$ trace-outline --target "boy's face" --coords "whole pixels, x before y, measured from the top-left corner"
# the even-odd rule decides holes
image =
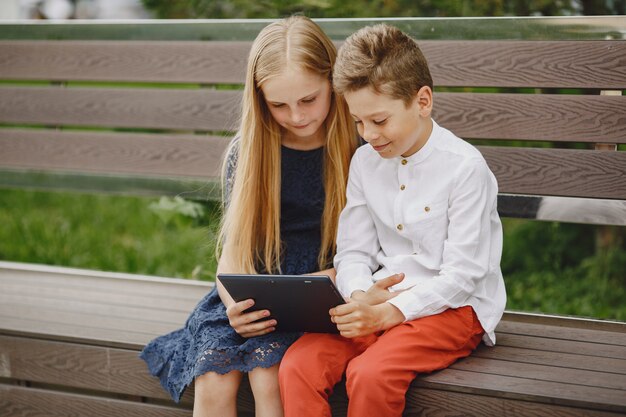
[[[407,106],[403,100],[393,98],[385,94],[379,94],[370,87],[366,87],[352,92],[346,92],[344,96],[348,104],[351,113],[356,123],[359,134],[366,141],[384,158],[392,158],[402,156],[407,157],[417,152],[427,141],[432,130],[432,121],[430,117],[432,109],[432,90],[428,87],[422,87]]]

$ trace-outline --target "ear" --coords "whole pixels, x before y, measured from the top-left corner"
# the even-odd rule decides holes
[[[426,117],[430,118],[432,112],[433,102],[433,94],[432,89],[428,86],[424,86],[416,93],[415,100],[418,106],[418,110],[421,117]]]

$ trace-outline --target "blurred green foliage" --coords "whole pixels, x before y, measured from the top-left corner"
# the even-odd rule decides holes
[[[143,4],[159,18],[278,18],[297,13],[303,13],[312,18],[393,17],[422,17],[523,16],[538,15],[543,16],[624,14],[626,1],[620,0],[588,0],[576,1],[554,0],[427,0],[418,2],[410,0],[301,0],[297,1],[285,0],[142,0]]]

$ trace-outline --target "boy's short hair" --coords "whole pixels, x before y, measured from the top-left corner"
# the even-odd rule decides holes
[[[385,94],[395,99],[402,99],[407,105],[414,98],[416,93],[424,86],[428,86],[433,90],[433,84],[427,62],[423,54],[414,40],[397,28],[384,24],[379,24],[363,28],[351,35],[340,48],[334,69],[333,80],[333,86],[335,91],[340,94],[370,87],[379,94]]]

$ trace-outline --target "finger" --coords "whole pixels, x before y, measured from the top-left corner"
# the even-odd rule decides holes
[[[241,319],[241,323],[244,324],[252,323],[261,320],[270,316],[270,312],[267,310],[261,310],[257,311],[246,313],[241,314],[237,319]]]
[[[235,316],[240,314],[254,305],[254,300],[250,299],[247,299],[233,304],[227,308],[227,315],[231,315]]]
[[[243,337],[247,337],[246,338],[261,336],[272,332],[275,331],[275,327],[270,327],[266,329],[264,329],[264,330],[247,334],[239,334]]]
[[[256,333],[261,332],[271,327],[276,326],[277,322],[273,320],[265,320],[260,322],[256,322],[240,326],[234,329],[239,335],[247,334],[252,334]]]
[[[329,310],[329,314],[332,316],[339,316],[343,315],[348,314],[357,309],[359,304],[354,302],[350,302],[345,304],[337,306]]]
[[[405,276],[404,273],[398,273],[385,278],[381,280],[376,282],[375,285],[380,288],[386,289],[391,286],[395,285],[403,280]]]

